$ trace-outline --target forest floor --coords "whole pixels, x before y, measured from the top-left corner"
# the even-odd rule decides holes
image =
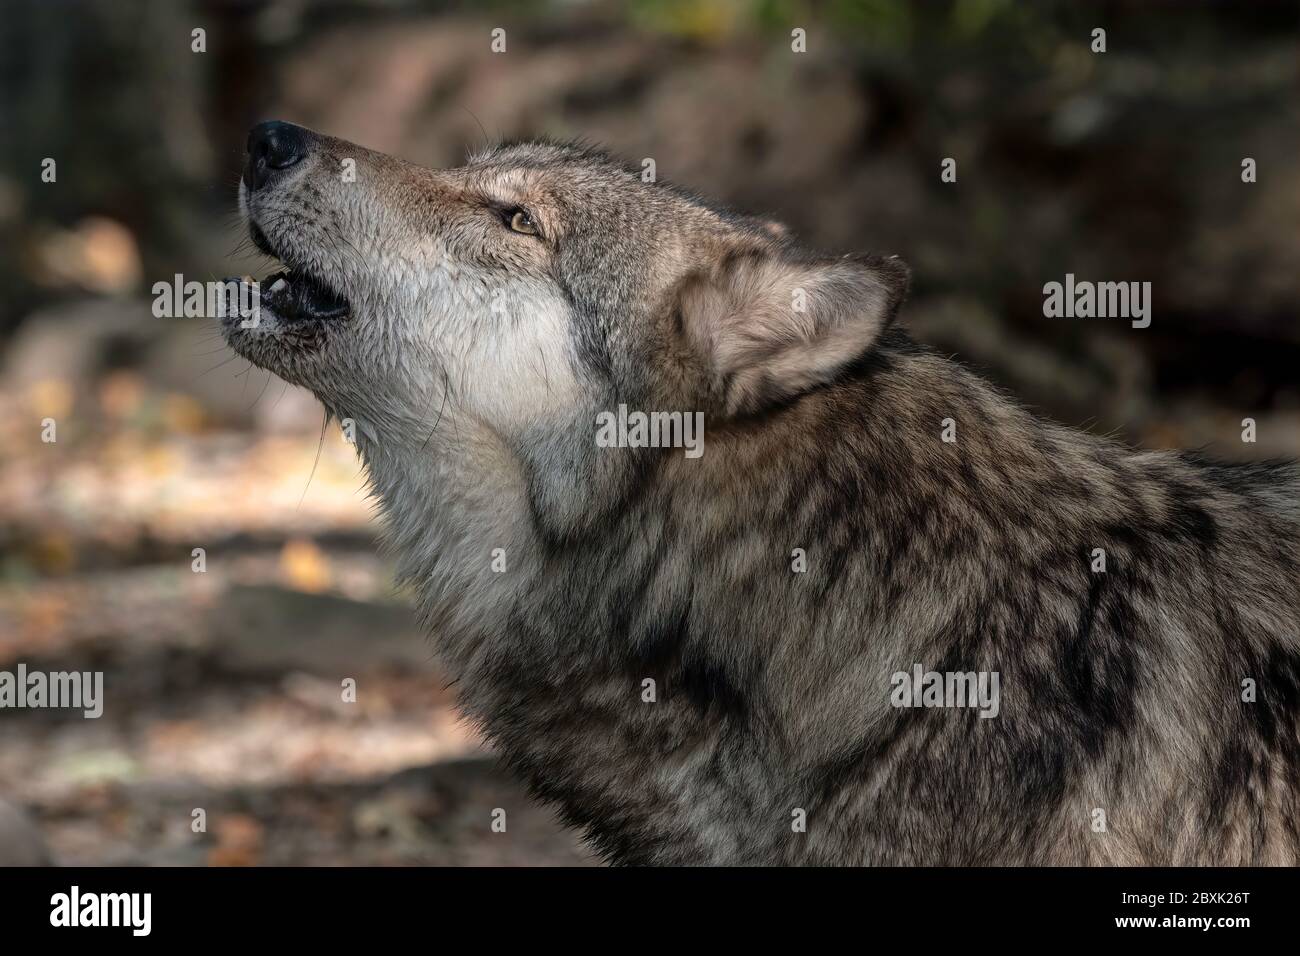
[[[0,796],[27,810],[59,863],[148,865],[351,864],[577,864],[591,861],[580,842],[498,768],[473,729],[457,717],[454,697],[374,545],[376,534],[354,453],[339,435],[212,429],[166,392],[120,376],[93,395],[51,395],[54,384],[6,394],[0,498],[0,670],[103,672],[102,717],[49,708],[0,712]],[[53,443],[40,442],[37,423],[53,407],[64,427]],[[505,832],[492,829],[496,810],[505,810]]]

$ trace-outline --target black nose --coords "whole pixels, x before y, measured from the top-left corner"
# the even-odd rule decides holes
[[[270,121],[256,125],[250,132],[247,147],[247,162],[244,174],[245,185],[253,190],[263,188],[276,172],[293,166],[306,157],[309,147],[310,132],[304,128],[280,121]]]

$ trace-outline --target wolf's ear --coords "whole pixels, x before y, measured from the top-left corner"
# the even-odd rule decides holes
[[[681,327],[693,351],[707,366],[713,398],[731,415],[750,414],[791,399],[832,379],[866,353],[890,324],[909,286],[910,270],[900,259],[863,256],[833,259],[805,258],[782,249],[761,249],[728,256],[710,270],[691,276],[679,290],[678,304]]]

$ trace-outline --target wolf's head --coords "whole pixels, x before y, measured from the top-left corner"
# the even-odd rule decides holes
[[[514,449],[539,448],[556,429],[571,430],[591,449],[594,413],[624,403],[632,409],[704,411],[710,426],[776,408],[831,381],[871,350],[905,293],[909,272],[898,258],[820,256],[800,248],[777,225],[728,212],[581,146],[534,142],[496,147],[451,170],[430,170],[289,124],[265,123],[251,133],[239,200],[256,245],[282,261],[288,273],[261,285],[261,317],[254,328],[227,319],[224,333],[235,350],[255,363],[314,391],[333,413],[354,418],[369,439],[403,447],[424,446],[438,420],[484,431]],[[561,457],[586,461],[589,449]]]

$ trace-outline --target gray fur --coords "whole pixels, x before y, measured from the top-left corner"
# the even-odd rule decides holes
[[[912,341],[892,323],[908,279],[898,259],[824,257],[800,248],[777,226],[729,213],[581,147],[534,143],[496,147],[455,170],[427,171],[328,137],[316,137],[311,157],[241,203],[288,264],[323,277],[354,304],[344,322],[225,330],[240,354],[315,392],[334,415],[351,420],[406,583],[470,714],[516,771],[613,862],[789,864],[1297,864],[1300,854],[1300,477],[1293,464],[1227,466],[1176,453],[1143,452],[1038,419],[972,373]],[[692,461],[675,449],[596,448],[593,417],[623,402],[634,408],[706,412],[705,454]],[[891,675],[919,663],[929,670],[999,672],[1000,714],[990,720],[969,709],[901,709],[890,705]],[[500,211],[527,207],[542,235],[512,232]],[[357,159],[357,183],[340,181],[340,159]],[[788,291],[808,292],[808,312],[790,312]],[[792,550],[805,549],[808,571],[792,571]],[[1091,570],[1095,548],[1106,549],[1106,572]],[[642,702],[643,680],[656,681],[657,701]],[[941,441],[944,419],[955,422],[956,442]],[[507,571],[492,570],[496,548],[504,549]]]

